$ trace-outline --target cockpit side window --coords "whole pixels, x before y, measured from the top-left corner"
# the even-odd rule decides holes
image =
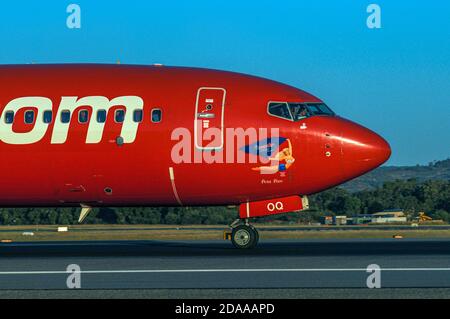
[[[292,117],[290,112],[288,108],[288,104],[284,102],[270,102],[268,106],[268,113],[273,116],[278,117],[292,121]]]

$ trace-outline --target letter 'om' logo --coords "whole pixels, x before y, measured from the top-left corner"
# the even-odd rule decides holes
[[[46,97],[23,97],[12,100],[8,103],[3,110],[0,120],[0,139],[3,143],[20,145],[37,143],[44,137],[48,130],[50,123],[46,123],[42,120],[44,111],[52,111],[53,105],[52,101]],[[113,107],[118,106],[123,106],[126,110],[121,132],[124,143],[133,143],[136,137],[138,127],[139,123],[133,120],[133,114],[135,110],[143,110],[144,100],[138,96],[120,96],[110,100],[103,96],[91,96],[79,98],[76,96],[63,96],[56,112],[51,138],[51,144],[62,144],[66,142],[70,125],[70,120],[67,124],[60,121],[62,111],[69,111],[72,113],[78,108],[84,106],[89,106],[92,110],[92,114],[96,114],[100,110],[105,110],[106,112]],[[36,120],[32,129],[27,132],[14,132],[12,123],[7,123],[4,118],[6,113],[11,111],[15,113],[21,109],[31,107],[37,109]],[[105,121],[96,121],[92,115],[88,126],[86,143],[91,144],[95,144],[100,142],[102,138],[105,125]]]

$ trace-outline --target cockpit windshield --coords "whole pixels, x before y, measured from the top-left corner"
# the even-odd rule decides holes
[[[276,102],[271,102],[268,106],[268,113],[273,116],[293,121],[299,121],[305,118],[318,115],[330,116],[334,116],[335,114],[326,104],[322,103],[298,103]]]
[[[289,103],[289,108],[292,115],[292,117],[294,121],[298,121],[305,118],[310,116],[310,113],[306,105],[305,104],[297,103]]]
[[[334,116],[335,114],[326,104],[322,103],[307,103],[308,110],[309,110],[312,115],[325,115]]]

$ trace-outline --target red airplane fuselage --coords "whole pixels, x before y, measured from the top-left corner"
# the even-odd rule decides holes
[[[2,180],[0,184],[0,206],[71,206],[83,204],[93,206],[228,205],[316,193],[342,183],[376,168],[389,158],[390,148],[386,141],[372,131],[350,121],[331,114],[313,114],[312,108],[322,103],[320,99],[299,89],[266,79],[236,73],[203,69],[157,66],[89,65],[30,65],[0,67],[0,144]],[[276,162],[260,164],[258,154],[263,148],[278,146],[258,133],[264,129],[275,132],[279,147],[265,157]],[[255,130],[257,138],[233,139],[234,148],[226,129]],[[305,105],[310,102],[309,115],[293,119],[294,107],[290,103]],[[203,139],[203,133],[212,128],[218,138]],[[240,164],[226,156],[244,156],[246,160]],[[182,152],[177,151],[181,143],[190,146]],[[177,132],[186,133],[183,138]]]

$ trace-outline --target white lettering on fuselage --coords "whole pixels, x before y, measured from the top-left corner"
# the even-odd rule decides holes
[[[0,121],[0,140],[8,144],[32,144],[41,140],[47,131],[49,124],[45,123],[42,121],[37,121],[31,131],[23,133],[18,133],[13,131],[13,125],[6,123],[4,118],[6,113],[10,111],[15,113],[22,108],[32,106],[37,109],[37,118],[41,118],[43,112],[52,109],[52,102],[50,99],[43,97],[21,97],[13,100],[7,104],[2,113]]]
[[[143,108],[144,102],[142,98],[138,96],[123,96],[117,97],[111,100],[103,96],[91,96],[80,98],[73,96],[63,96],[55,116],[54,125],[51,138],[51,144],[61,144],[66,142],[71,120],[67,123],[63,123],[60,119],[62,111],[70,111],[72,115],[76,109],[83,106],[89,106],[92,110],[91,117],[88,128],[86,143],[91,144],[95,144],[100,142],[102,138],[105,125],[105,121],[101,122],[95,120],[98,110],[106,110],[106,115],[111,107],[122,106],[125,108],[125,117],[122,124],[121,135],[124,143],[133,143],[136,137],[139,123],[133,120],[133,114],[135,110],[139,110]],[[45,111],[52,110],[52,102],[49,98],[43,97],[22,97],[10,101],[5,107],[0,118],[0,140],[8,144],[17,144],[17,145],[37,143],[44,137],[48,129],[49,124],[42,121],[42,116]],[[31,107],[37,109],[36,119],[33,129],[28,132],[14,132],[12,124],[5,121],[5,116],[6,112],[11,111],[15,113],[22,108],[29,108]]]

